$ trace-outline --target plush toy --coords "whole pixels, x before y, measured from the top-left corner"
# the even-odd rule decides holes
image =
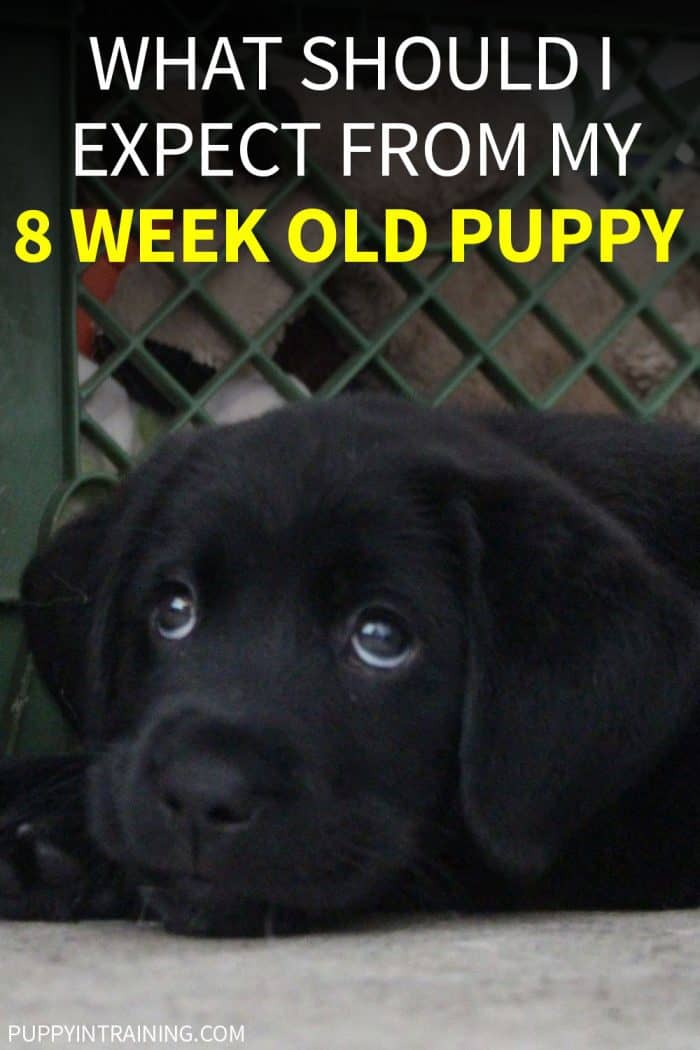
[[[107,377],[87,401],[86,411],[129,456],[136,456],[154,440],[165,432],[168,423],[162,414],[154,411],[128,395],[121,383]],[[207,402],[207,412],[213,421],[220,424],[240,422],[263,414],[284,404],[284,399],[260,376],[253,375],[243,378],[234,378],[226,382]],[[81,461],[84,472],[112,470],[109,459],[91,442],[83,437],[81,444]],[[81,355],[79,359],[79,381],[84,382],[93,375],[97,367],[94,363]],[[306,392],[300,384],[300,392]]]
[[[202,281],[202,287],[233,320],[246,336],[254,336],[290,302],[295,291],[272,264],[257,263],[247,253],[243,253],[237,264],[221,264]],[[186,350],[199,362],[217,369],[235,357],[236,341],[208,318],[206,312],[194,296],[190,296],[161,322],[150,334],[150,338],[164,345]],[[131,331],[137,330],[170,298],[178,292],[179,285],[164,268],[150,263],[133,263],[123,269],[109,303],[110,309],[118,320]],[[314,197],[305,189],[289,195],[274,211],[269,213],[261,227],[261,234],[276,246],[301,273],[314,267],[291,258],[286,242],[286,232],[290,218],[296,211],[314,204]],[[235,201],[244,212],[260,206],[271,189],[259,182],[236,187]],[[272,355],[284,337],[286,325],[281,325],[265,341],[263,349]],[[195,280],[206,264],[184,264],[183,268],[190,279]],[[224,237],[224,227],[219,222],[213,246],[221,245]]]
[[[112,263],[104,256],[100,256],[96,261],[85,269],[81,276],[81,280],[86,289],[100,301],[105,302],[111,298],[118,282],[119,275],[125,263]],[[79,352],[90,359],[94,356],[98,326],[90,314],[82,307],[78,307],[76,317],[76,335]],[[88,237],[91,233],[94,220],[95,208],[85,208],[85,223]],[[130,262],[138,258],[137,245],[131,240],[128,250],[126,262]]]

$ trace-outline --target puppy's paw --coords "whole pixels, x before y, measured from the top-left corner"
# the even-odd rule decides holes
[[[86,772],[92,759],[86,753],[0,759],[0,918],[20,919],[63,920],[93,917],[117,917],[137,914],[135,895],[129,890],[124,873],[98,851],[87,834],[84,810]]]
[[[65,921],[81,918],[105,918],[128,914],[130,895],[123,878],[109,863],[98,856],[88,844],[76,840],[72,843],[61,841],[60,829],[26,821],[11,827],[0,827],[0,918],[28,920]]]

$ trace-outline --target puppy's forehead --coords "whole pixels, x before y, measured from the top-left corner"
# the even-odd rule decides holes
[[[160,532],[174,543],[189,546],[223,542],[231,548],[264,543],[306,549],[321,535],[326,548],[350,542],[359,547],[415,531],[413,502],[403,476],[410,456],[403,441],[382,420],[364,419],[327,412],[282,411],[253,422],[206,433],[195,441],[164,488],[157,514]]]
[[[259,525],[277,527],[291,524],[299,515],[330,507],[353,496],[373,501],[377,480],[396,477],[396,442],[392,436],[345,422],[334,427],[330,420],[326,426],[318,419],[280,413],[278,419],[265,420],[265,426],[227,428],[208,435],[195,446],[183,464],[182,479],[175,482],[204,501],[215,499],[257,519]]]

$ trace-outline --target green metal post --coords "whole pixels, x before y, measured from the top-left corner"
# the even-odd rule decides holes
[[[2,146],[2,189],[0,203],[0,750],[40,750],[61,745],[66,738],[56,708],[42,693],[23,646],[18,599],[20,574],[34,549],[44,509],[57,486],[76,475],[78,430],[75,373],[72,332],[74,323],[73,269],[63,226],[71,201],[72,83],[70,4],[29,4],[16,11],[6,7],[0,13],[0,135]],[[25,209],[40,209],[49,215],[52,252],[46,263],[23,263],[15,255],[17,215]]]

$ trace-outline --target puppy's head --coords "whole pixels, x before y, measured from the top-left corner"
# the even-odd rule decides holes
[[[494,865],[528,875],[546,869],[570,833],[638,776],[684,716],[684,653],[695,627],[667,580],[649,565],[630,537],[552,478],[465,423],[382,399],[350,400],[285,410],[249,424],[174,440],[130,477],[110,503],[63,530],[27,570],[24,589],[30,640],[42,673],[100,757],[93,770],[89,802],[92,832],[105,850],[150,888],[167,922],[176,928],[223,929],[244,906],[319,913],[372,904],[426,865],[426,852],[455,833],[454,812]],[[645,655],[651,645],[669,656],[663,673]],[[632,708],[635,740],[624,744]],[[623,617],[625,642],[612,657]]]

